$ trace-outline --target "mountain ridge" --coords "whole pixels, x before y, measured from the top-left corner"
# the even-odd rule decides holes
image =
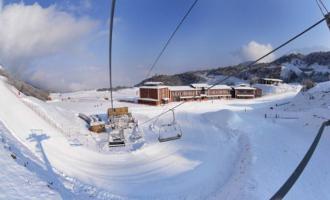
[[[134,86],[140,86],[149,81],[160,81],[167,85],[188,85],[192,83],[198,83],[205,82],[214,83],[231,74],[236,74],[231,78],[223,83],[226,84],[233,84],[238,81],[254,82],[260,78],[276,78],[283,79],[286,83],[297,82],[301,82],[307,79],[316,82],[322,82],[330,80],[330,51],[326,52],[313,52],[306,55],[299,53],[293,53],[282,56],[269,63],[258,63],[250,67],[252,69],[243,73],[239,73],[250,62],[246,62],[236,65],[191,71],[170,75],[162,74],[153,76],[153,77],[143,80]]]

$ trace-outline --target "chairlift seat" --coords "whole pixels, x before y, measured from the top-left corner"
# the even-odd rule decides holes
[[[125,146],[125,142],[120,140],[116,140],[118,141],[115,140],[114,141],[110,141],[109,143],[109,147],[121,147]]]
[[[182,137],[182,132],[180,127],[179,124],[177,124],[175,117],[174,110],[172,110],[173,121],[172,122],[168,124],[164,124],[160,126],[158,140],[160,142],[166,142],[179,139]],[[162,133],[162,132],[167,134],[170,133],[171,133],[171,135],[165,136]],[[167,130],[167,128],[165,127],[170,127],[174,129],[172,130]]]
[[[175,135],[177,136],[167,137],[162,138],[160,137],[158,138],[159,142],[162,142],[160,143],[165,142],[176,140],[181,138],[183,136],[180,134]]]
[[[325,16],[328,28],[330,29],[330,13],[327,13]]]

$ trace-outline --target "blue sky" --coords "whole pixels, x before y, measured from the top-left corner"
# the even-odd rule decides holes
[[[200,0],[171,43],[155,69],[154,73],[166,73],[171,74],[192,69],[201,69],[236,64],[253,59],[271,49],[295,34],[319,20],[322,16],[314,0],[233,0],[229,1],[219,0]],[[22,6],[27,7],[36,3],[43,9],[54,7],[55,12],[64,12],[79,23],[85,24],[89,29],[81,34],[80,38],[71,42],[68,46],[64,46],[46,54],[25,58],[24,75],[30,77],[32,82],[54,89],[59,85],[59,89],[80,89],[106,86],[107,82],[108,30],[110,0],[83,0],[79,1],[57,0],[24,0],[22,5],[22,0],[5,0],[3,11],[9,6],[18,2]],[[117,0],[116,17],[115,15],[113,57],[114,77],[116,85],[132,85],[143,79],[148,69],[178,22],[194,0]],[[290,52],[298,52],[305,53],[328,50],[330,46],[330,35],[329,31],[324,23],[274,55],[272,59]],[[90,80],[93,73],[98,76],[97,80]],[[48,83],[51,79],[52,83]]]

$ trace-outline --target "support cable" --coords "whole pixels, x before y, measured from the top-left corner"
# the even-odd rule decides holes
[[[165,44],[151,66],[147,74],[146,79],[149,78],[150,75],[153,70],[156,66],[156,65],[163,54],[173,38],[177,32],[188,16],[191,12],[193,8],[194,8],[198,1],[199,0],[195,0],[188,10],[174,30]]]
[[[323,7],[325,9],[326,13],[330,13],[329,12],[322,0],[319,0],[319,1]]]
[[[264,55],[252,62],[247,65],[248,66],[242,67],[246,69],[240,69],[242,70],[238,73],[241,73],[249,71],[253,69],[253,65],[257,63],[268,56],[282,48],[298,38],[309,31],[314,28],[321,23],[326,20],[326,17],[323,18],[293,37],[288,40],[277,47],[273,50]],[[158,118],[174,109],[175,109],[187,102],[184,101],[171,108],[166,111],[159,114],[140,124],[142,125],[150,122]],[[222,83],[232,77],[236,75],[237,75],[237,73],[233,73],[229,75],[213,84],[208,88],[206,89],[208,90],[212,88],[218,84]],[[258,66],[254,67],[257,68],[261,68]],[[194,95],[195,98],[198,95]]]
[[[321,12],[324,17],[325,15],[325,14],[321,6],[319,1],[317,0],[315,0],[317,5]]]
[[[270,199],[271,200],[279,200],[283,199],[293,186],[300,176],[309,162],[320,140],[326,126],[330,126],[330,120],[323,122],[313,142],[303,158],[297,167],[291,175],[287,180],[281,187]]]
[[[110,94],[111,106],[112,110],[114,108],[113,103],[113,86],[112,81],[113,83],[112,76],[112,44],[113,26],[114,16],[115,12],[115,8],[116,0],[112,0],[112,4],[110,16],[109,36],[109,78]]]

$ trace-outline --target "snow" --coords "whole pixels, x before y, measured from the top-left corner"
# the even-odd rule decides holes
[[[318,73],[327,74],[325,73],[330,73],[330,67],[328,66],[320,65],[316,63],[313,64],[305,68],[307,69],[311,69],[316,72]]]
[[[29,169],[32,164],[27,164],[28,159],[27,158],[29,155],[19,157],[18,150],[22,150],[22,147],[16,147],[14,141],[15,141],[10,135],[9,131],[0,122],[0,138],[1,142],[0,151],[0,164],[1,168],[0,179],[0,199],[13,199],[14,197],[17,199],[34,199],[36,200],[41,198],[44,199],[60,199],[59,194],[52,190],[47,186],[47,181],[43,179],[35,174],[33,169]],[[10,156],[15,154],[16,158],[15,160]]]
[[[169,86],[168,88],[172,91],[195,91],[196,89],[190,86]]]
[[[5,177],[0,186],[5,185],[8,189],[0,191],[5,197],[16,198],[12,191],[16,188],[34,197],[44,195],[45,199],[211,199],[269,199],[293,171],[309,147],[322,121],[330,118],[329,106],[330,98],[328,91],[329,83],[321,84],[306,92],[299,92],[302,86],[282,84],[278,86],[263,86],[266,95],[261,98],[246,100],[237,99],[196,102],[187,102],[176,110],[176,119],[183,132],[182,139],[160,144],[157,139],[161,125],[170,123],[172,119],[171,112],[148,125],[140,123],[178,104],[177,103],[156,107],[118,101],[123,98],[136,98],[138,88],[132,88],[114,92],[116,106],[128,106],[134,117],[139,120],[143,134],[143,141],[137,146],[115,150],[100,148],[101,142],[106,135],[102,134],[98,135],[90,133],[82,120],[77,117],[77,113],[92,114],[104,114],[111,103],[107,99],[109,92],[85,91],[63,94],[51,94],[52,101],[42,102],[30,97],[20,96],[1,78],[0,83],[0,121],[5,125],[6,135],[11,137],[11,146],[17,146],[18,155],[33,164],[33,168],[27,169],[8,156],[8,150],[0,149],[0,162],[8,164],[9,168],[0,167],[6,171]],[[330,194],[326,186],[330,184],[330,163],[326,161],[330,147],[330,132],[327,128],[321,143],[306,170],[288,195],[287,199],[330,199]],[[11,179],[13,172],[8,169],[15,169],[27,179],[36,183],[30,188],[20,189],[20,179]],[[294,119],[264,118],[265,114],[294,117]],[[44,189],[47,182],[53,182],[52,190]]]
[[[330,93],[330,81],[326,81],[328,82],[319,83],[314,87],[309,90],[310,93],[316,93],[321,92]]]
[[[283,79],[289,79],[292,73],[293,74],[294,74],[298,76],[302,73],[303,73],[301,69],[295,65],[291,63],[285,63],[281,68],[281,72],[280,77]]]
[[[288,84],[283,83],[276,85],[259,84],[255,84],[252,86],[258,88],[262,89],[262,94],[267,96],[270,95],[279,94],[283,94],[292,92],[294,93],[302,88],[301,85],[295,84]]]
[[[216,85],[211,88],[212,89],[226,89],[230,90],[233,89],[229,86],[225,85]],[[210,85],[209,87],[211,87]]]

